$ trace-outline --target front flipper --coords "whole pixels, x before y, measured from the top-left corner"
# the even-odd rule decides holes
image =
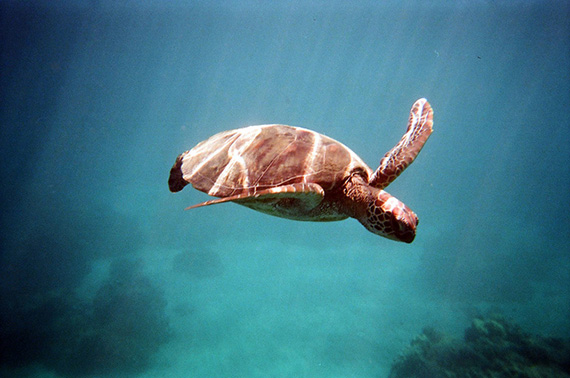
[[[293,184],[275,187],[262,190],[252,193],[242,194],[210,200],[187,208],[185,210],[216,204],[228,202],[234,202],[245,206],[271,215],[293,219],[303,219],[310,211],[318,206],[324,197],[324,191],[320,185],[313,183],[296,183]]]
[[[419,153],[433,130],[433,111],[430,105],[424,97],[416,101],[411,109],[408,127],[406,132],[396,146],[386,153],[382,159],[378,168],[369,181],[370,185],[379,189],[385,188],[411,164]]]

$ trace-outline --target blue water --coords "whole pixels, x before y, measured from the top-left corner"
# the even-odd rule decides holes
[[[568,1],[350,2],[226,2],[0,1],[1,154],[0,375],[55,377],[96,376],[191,377],[386,377],[394,361],[426,325],[458,338],[476,315],[492,311],[504,314],[530,333],[563,338],[570,337],[570,7]],[[176,156],[216,132],[254,124],[281,123],[310,128],[344,142],[373,168],[404,132],[411,104],[425,96],[434,107],[434,133],[416,160],[387,190],[414,210],[420,219],[416,239],[411,246],[374,236],[353,219],[331,223],[296,222],[264,215],[232,203],[184,211],[185,207],[206,200],[207,196],[189,187],[177,195],[168,192],[167,177]]]

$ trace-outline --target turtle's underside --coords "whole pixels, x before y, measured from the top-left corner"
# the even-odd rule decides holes
[[[312,221],[334,221],[352,217],[358,219],[369,231],[391,239],[410,242],[414,239],[418,218],[406,205],[382,190],[392,182],[415,158],[432,132],[433,112],[426,99],[419,99],[412,107],[407,131],[397,145],[382,158],[378,169],[374,172],[351,150],[339,142],[313,131],[297,127],[281,125],[260,125],[222,132],[213,136],[178,156],[169,176],[169,187],[172,192],[180,191],[188,184],[201,191],[218,198],[188,207],[192,208],[231,201],[271,215],[297,220]]]

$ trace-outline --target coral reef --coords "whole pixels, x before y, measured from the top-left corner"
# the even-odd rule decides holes
[[[466,329],[463,341],[442,334],[431,328],[425,328],[422,333],[414,339],[406,352],[392,366],[390,378],[427,378],[450,377],[472,378],[479,377],[502,377],[551,378],[570,377],[570,340],[538,336],[526,333],[518,326],[497,315],[484,318],[474,318],[470,327]]]
[[[149,365],[153,355],[161,345],[167,341],[170,335],[169,321],[165,314],[166,302],[163,294],[142,271],[140,262],[136,260],[118,260],[112,265],[109,277],[98,290],[92,302],[82,301],[69,292],[63,291],[39,297],[35,303],[12,303],[9,309],[7,303],[3,303],[0,315],[0,375],[4,372],[13,376],[25,374],[22,370],[38,365],[65,377],[96,376],[115,376],[119,374],[143,372]]]
[[[100,288],[93,302],[93,311],[89,328],[85,331],[77,346],[69,356],[66,364],[71,376],[90,374],[108,374],[119,372],[140,372],[147,368],[153,355],[162,343],[167,342],[169,335],[169,324],[164,312],[167,304],[162,291],[155,287],[147,277],[141,274],[140,261],[121,260],[112,267],[109,281]]]

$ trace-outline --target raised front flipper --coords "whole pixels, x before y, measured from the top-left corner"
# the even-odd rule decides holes
[[[234,202],[258,211],[272,215],[292,219],[309,220],[311,210],[315,209],[320,203],[324,197],[324,190],[320,185],[313,183],[297,183],[260,190],[254,193],[242,194],[210,200],[187,208],[185,210],[216,204],[228,202]]]
[[[411,109],[407,132],[403,136],[396,146],[389,151],[385,155],[381,160],[378,168],[370,179],[369,184],[377,188],[382,189],[386,187],[408,167],[414,160],[422,148],[432,132],[433,122],[433,111],[430,105],[424,97],[416,101]]]

